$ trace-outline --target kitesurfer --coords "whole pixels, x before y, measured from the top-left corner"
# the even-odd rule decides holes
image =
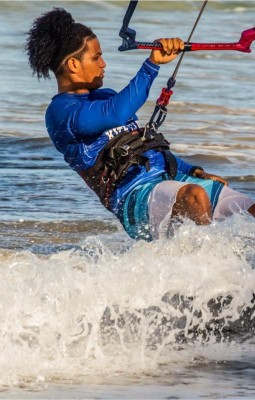
[[[174,221],[189,218],[199,225],[208,224],[214,219],[222,219],[244,209],[255,216],[255,202],[246,196],[227,187],[227,182],[221,177],[205,172],[202,167],[191,165],[171,153],[169,144],[162,134],[147,135],[140,125],[136,113],[147,100],[151,86],[158,73],[160,65],[171,62],[185,46],[180,38],[160,39],[163,49],[152,51],[135,76],[125,88],[118,93],[111,89],[101,89],[106,66],[98,38],[89,27],[75,22],[70,13],[61,8],[55,8],[35,20],[28,34],[26,48],[31,68],[38,77],[49,78],[51,70],[57,79],[58,93],[53,98],[46,112],[46,124],[49,135],[57,150],[63,154],[65,160],[85,181],[96,193],[104,205],[120,220],[128,234],[133,238],[143,238],[147,240],[158,238],[161,232],[168,232]]]

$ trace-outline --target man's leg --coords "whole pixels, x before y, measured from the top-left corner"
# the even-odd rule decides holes
[[[190,218],[198,224],[210,224],[212,217],[212,208],[206,191],[201,187],[199,185],[176,181],[163,181],[155,186],[150,195],[148,205],[150,228],[150,232],[153,239],[159,238],[160,234],[167,235],[174,221],[178,216],[182,218]]]
[[[155,239],[159,238],[160,233],[167,234],[172,224],[177,217],[189,218],[199,225],[203,225],[210,224],[213,217],[216,220],[224,220],[225,218],[241,211],[247,211],[255,217],[255,205],[253,200],[247,196],[232,189],[226,186],[223,187],[219,196],[217,204],[212,215],[212,207],[206,191],[200,185],[176,181],[163,181],[154,188],[151,193],[148,206],[151,236]]]
[[[246,211],[250,213],[255,218],[255,206],[254,201],[246,195],[242,193],[228,187],[224,186],[221,192],[216,206],[214,212],[214,219],[218,220],[222,220],[229,216],[230,216],[236,213],[240,213],[242,211]]]

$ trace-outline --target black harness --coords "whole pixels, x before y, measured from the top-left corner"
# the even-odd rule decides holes
[[[99,197],[104,206],[111,211],[110,202],[111,195],[116,187],[124,177],[131,166],[136,166],[140,165],[145,166],[147,173],[150,169],[150,161],[143,153],[152,149],[162,153],[165,159],[166,169],[171,179],[174,179],[177,171],[177,162],[170,150],[170,144],[161,133],[156,132],[152,135],[146,136],[146,131],[143,129],[123,133],[116,136],[112,139],[107,144],[100,152],[93,166],[79,173],[88,185]]]

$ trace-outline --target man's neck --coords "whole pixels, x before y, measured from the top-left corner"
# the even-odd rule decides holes
[[[75,82],[68,79],[66,79],[62,77],[58,78],[57,77],[58,89],[58,93],[67,93],[80,94],[89,93],[89,89],[86,87],[86,83],[84,82]]]
[[[64,85],[62,83],[60,86],[58,83],[58,93],[65,93],[82,94],[89,93],[89,91],[86,87],[85,88],[83,83],[74,83],[70,84],[71,83],[67,84]]]

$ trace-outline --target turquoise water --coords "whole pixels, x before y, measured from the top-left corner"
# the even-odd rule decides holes
[[[92,27],[100,39],[106,63],[105,86],[120,90],[134,75],[148,53],[144,50],[122,53],[117,50],[121,42],[118,34],[128,2],[103,1],[79,2],[1,1],[0,6],[0,71],[1,75],[0,140],[0,210],[0,266],[2,285],[0,296],[1,314],[0,398],[183,398],[254,398],[254,322],[252,298],[255,284],[254,223],[248,215],[238,215],[221,224],[213,224],[209,227],[197,227],[190,223],[184,225],[173,240],[149,244],[130,240],[114,217],[106,211],[78,176],[68,168],[49,140],[44,124],[44,113],[51,98],[56,92],[56,80],[38,82],[29,69],[24,49],[25,35],[35,17],[55,6],[63,7],[72,13],[76,20]],[[254,122],[255,118],[255,43],[251,54],[232,52],[199,52],[186,54],[180,69],[163,131],[172,144],[173,151],[181,157],[229,180],[230,186],[255,198],[254,172],[255,150]],[[130,26],[137,30],[137,39],[149,41],[166,36],[178,36],[186,40],[202,3],[193,1],[140,1]],[[254,26],[255,2],[210,1],[193,36],[193,42],[237,42],[242,31]],[[159,76],[153,86],[149,100],[139,112],[139,119],[145,124],[152,113],[156,99],[175,67],[174,63],[161,67]],[[210,307],[211,298],[220,298],[225,307],[219,316]],[[175,294],[184,295],[184,299],[177,301]]]

